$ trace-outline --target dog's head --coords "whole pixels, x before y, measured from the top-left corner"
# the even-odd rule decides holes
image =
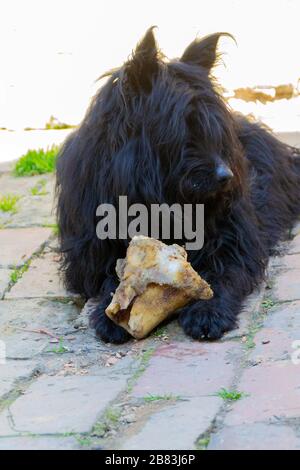
[[[130,58],[123,66],[108,73],[108,81],[95,98],[90,115],[92,130],[100,128],[99,145],[102,149],[105,171],[105,183],[114,196],[127,195],[134,202],[158,203],[189,202],[208,203],[212,201],[230,200],[242,190],[244,159],[236,133],[236,125],[231,113],[217,91],[211,72],[218,58],[217,49],[218,40],[226,33],[217,33],[191,43],[187,48],[180,59],[167,61],[158,48],[155,39],[152,28],[150,28]]]

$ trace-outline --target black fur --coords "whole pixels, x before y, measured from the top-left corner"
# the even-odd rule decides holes
[[[128,334],[108,320],[104,312],[117,283],[114,271],[116,260],[125,256],[127,242],[119,240],[99,240],[96,235],[96,208],[100,203],[109,202],[116,204],[120,195],[128,195],[128,203],[205,203],[205,244],[203,249],[189,255],[194,268],[212,285],[215,295],[212,300],[196,302],[183,310],[178,318],[185,332],[194,338],[219,338],[224,332],[234,328],[244,300],[262,280],[270,252],[299,214],[300,182],[300,151],[278,141],[266,128],[232,112],[220,97],[210,71],[217,58],[217,41],[223,33],[218,33],[193,42],[180,59],[167,62],[157,47],[151,27],[130,60],[120,68],[106,74],[107,82],[95,97],[81,125],[65,142],[59,156],[57,170],[58,215],[63,270],[66,288],[87,298],[100,296],[99,304],[91,316],[91,323],[104,341],[119,343],[128,340]],[[233,178],[225,183],[217,180],[216,171],[221,161],[233,172]]]

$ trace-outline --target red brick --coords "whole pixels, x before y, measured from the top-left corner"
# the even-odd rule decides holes
[[[232,409],[227,416],[225,420],[225,425],[237,425],[258,422],[276,418],[296,418],[300,417],[300,365],[295,365],[289,361],[282,361],[274,363],[259,365],[246,370],[237,388],[249,395],[232,405]]]
[[[0,266],[7,267],[13,267],[21,265],[36,251],[37,251],[44,242],[48,239],[52,232],[52,230],[48,228],[43,228],[38,227],[34,228],[28,228],[12,229],[0,230]]]
[[[239,344],[232,342],[216,343],[192,342],[187,342],[175,343],[160,346],[151,358],[149,365],[144,373],[138,381],[133,390],[133,395],[138,397],[145,396],[149,394],[159,394],[161,395],[171,393],[175,395],[192,397],[199,396],[203,396],[216,393],[222,387],[228,387],[230,384],[234,375],[234,355],[239,349]]]
[[[143,427],[138,433],[132,436],[121,445],[121,449],[132,450],[140,449],[144,450],[148,449],[157,450],[161,449],[168,450],[174,450],[195,449],[195,442],[199,436],[207,431],[216,415],[222,405],[222,400],[215,397],[203,397],[199,398],[194,398],[190,400],[179,401],[151,415]]]
[[[287,255],[281,258],[279,258],[281,262],[281,265],[288,269],[296,269],[300,270],[300,254],[289,254],[291,255]]]
[[[300,448],[300,439],[297,438],[293,430],[287,426],[275,425],[269,425],[261,423],[226,427],[216,434],[212,435],[208,449],[209,450],[294,450]]]
[[[278,306],[275,310],[272,309],[269,313],[264,324],[264,328],[256,335],[254,339],[256,346],[250,356],[250,360],[275,361],[285,359],[289,359],[291,354],[293,351],[292,345],[293,341],[300,339],[300,301],[297,301]]]
[[[295,236],[290,245],[289,249],[289,253],[300,253],[300,234],[299,234]]]
[[[293,269],[280,273],[276,278],[274,289],[274,295],[277,301],[285,301],[300,300],[300,269]]]

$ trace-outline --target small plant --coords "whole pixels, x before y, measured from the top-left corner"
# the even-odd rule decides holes
[[[56,118],[54,116],[50,116],[49,120],[50,121],[46,122],[45,127],[46,130],[53,130],[70,129],[76,127],[73,125],[67,124],[63,122],[61,122]]]
[[[29,268],[30,264],[29,260],[28,262],[24,263],[25,264],[18,268],[16,268],[12,271],[10,275],[10,279],[11,283],[15,284],[23,275]]]
[[[155,395],[149,394],[148,396],[144,397],[144,401],[147,403],[148,403],[165,400],[163,401],[176,400],[177,400],[181,397],[170,394],[162,395]]]
[[[20,198],[21,197],[17,195],[7,194],[8,195],[0,196],[0,211],[7,212],[15,213],[17,212],[16,205],[18,201]]]
[[[275,303],[272,299],[266,298],[267,299],[263,300],[262,304],[261,304],[264,309],[267,310],[271,308],[275,305]]]
[[[151,358],[154,352],[154,348],[150,348],[144,352],[141,357],[138,369],[135,372],[128,382],[127,391],[130,393],[132,390],[135,383],[143,373],[146,369]]]
[[[30,150],[18,160],[15,166],[14,170],[15,176],[31,176],[39,174],[51,173],[55,171],[57,155],[58,154],[59,146],[54,145],[46,150],[42,149],[34,150]]]
[[[103,437],[108,430],[109,429],[107,425],[106,424],[102,422],[99,422],[95,424],[92,430],[91,435],[97,437]]]
[[[243,392],[241,392],[234,390],[227,390],[224,388],[222,388],[216,395],[224,400],[229,401],[236,401],[246,396],[247,395]]]
[[[31,188],[30,187],[30,191],[31,195],[36,196],[42,196],[47,194],[47,191],[45,190],[45,186],[47,182],[45,179],[40,179],[36,184],[36,185]]]
[[[210,438],[208,437],[204,437],[206,438],[201,438],[197,440],[196,445],[196,449],[199,450],[206,450],[210,442]]]
[[[116,424],[119,420],[121,413],[120,409],[114,408],[113,409],[112,407],[107,409],[104,416],[106,423],[111,424]]]
[[[53,234],[57,236],[59,233],[59,226],[56,224],[47,223],[43,224],[43,227],[48,228],[52,228]]]
[[[167,331],[165,327],[161,327],[157,329],[156,329],[153,334],[154,337],[159,338],[166,336],[166,331]]]
[[[69,349],[63,345],[63,338],[60,338],[59,340],[59,344],[58,346],[53,348],[50,352],[57,354],[63,354],[69,351]]]
[[[88,436],[76,436],[76,439],[79,445],[83,447],[90,447],[92,444],[92,439]]]

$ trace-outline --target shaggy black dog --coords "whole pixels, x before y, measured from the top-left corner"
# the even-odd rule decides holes
[[[116,260],[125,256],[127,243],[122,240],[99,240],[96,235],[96,207],[103,202],[117,204],[119,195],[128,195],[128,204],[139,202],[148,206],[152,203],[205,203],[205,243],[203,249],[188,254],[194,268],[211,284],[215,294],[212,300],[195,302],[180,312],[179,321],[185,332],[195,339],[207,338],[216,339],[235,326],[245,297],[257,287],[263,278],[270,251],[299,214],[300,182],[300,152],[278,141],[266,128],[232,112],[222,99],[211,75],[211,70],[217,59],[217,42],[224,33],[217,33],[191,43],[180,59],[167,61],[157,47],[151,27],[130,59],[121,67],[106,74],[107,81],[95,97],[81,125],[65,142],[59,156],[57,170],[58,216],[64,277],[66,288],[87,298],[99,296],[99,303],[91,315],[91,323],[103,340],[120,344],[128,339],[128,334],[109,320],[104,312],[118,283],[114,270]]]

